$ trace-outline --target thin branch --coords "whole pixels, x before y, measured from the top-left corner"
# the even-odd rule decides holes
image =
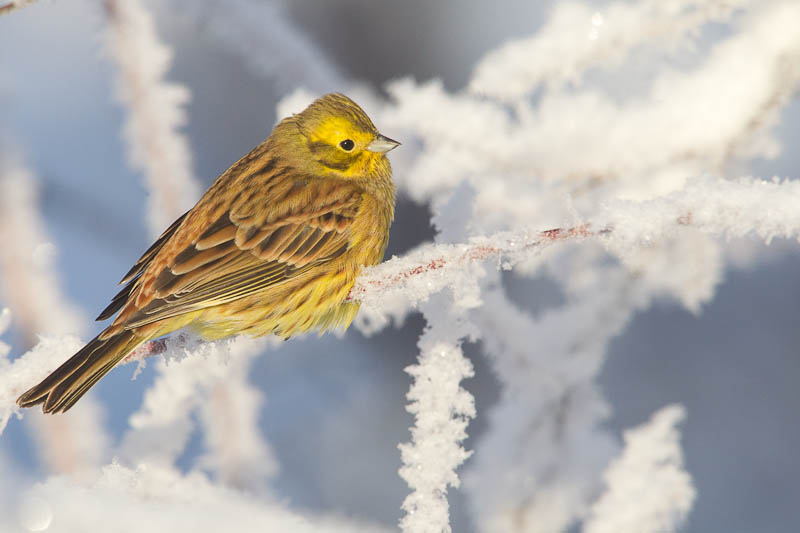
[[[32,346],[36,344],[39,335],[85,331],[85,319],[64,294],[55,263],[57,248],[46,231],[46,224],[40,209],[39,186],[37,178],[27,165],[14,151],[0,147],[0,240],[3,244],[0,254],[0,297],[14,313],[16,329],[22,334],[25,344]]]
[[[676,426],[686,417],[686,409],[677,403],[663,408],[654,414],[648,422],[624,433],[625,447],[621,455],[612,462],[605,473],[606,491],[594,502],[583,528],[583,533],[644,533],[680,530],[697,496],[697,491],[690,475],[685,468],[680,442],[680,432]],[[648,497],[640,499],[634,507],[629,503],[645,492]]]
[[[501,260],[550,245],[557,242],[582,239],[611,233],[610,227],[594,231],[588,223],[579,226],[568,228],[557,228],[534,233],[532,237],[528,237],[528,232],[504,233],[482,238],[473,239],[469,243],[456,245],[437,245],[418,251],[413,265],[393,272],[385,266],[401,259],[395,258],[379,266],[372,268],[366,276],[361,276],[348,296],[347,301],[364,301],[370,293],[383,288],[402,285],[409,279],[430,274],[443,269],[494,258]]]
[[[126,107],[128,112],[124,128],[131,163],[144,172],[149,193],[147,221],[152,234],[157,235],[193,204],[200,195],[199,185],[193,173],[188,139],[182,130],[187,120],[186,106],[190,98],[190,91],[184,86],[167,81],[167,74],[171,65],[173,53],[158,37],[153,17],[140,0],[105,0],[104,4],[108,28],[106,42],[109,51],[118,68],[116,84],[117,97]]]

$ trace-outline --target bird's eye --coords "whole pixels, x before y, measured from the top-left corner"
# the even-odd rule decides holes
[[[345,139],[339,143],[339,146],[344,150],[349,152],[350,151],[354,148],[354,141],[350,139]]]

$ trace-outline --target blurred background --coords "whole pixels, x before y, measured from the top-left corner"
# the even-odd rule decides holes
[[[641,312],[611,344],[600,382],[612,409],[608,424],[614,435],[643,422],[662,405],[678,401],[688,408],[683,430],[685,461],[699,494],[685,530],[704,533],[733,531],[794,532],[800,522],[800,462],[795,451],[800,443],[800,353],[800,268],[800,245],[779,240],[769,246],[746,244],[747,261],[731,261],[713,300],[695,315],[669,300]],[[116,283],[151,241],[144,219],[146,192],[140,172],[129,167],[121,131],[124,111],[114,97],[113,68],[101,43],[104,21],[99,3],[86,0],[42,1],[0,18],[0,131],[4,144],[34,173],[44,230],[57,251],[54,263],[65,298],[76,307],[84,340],[101,328],[89,322],[115,294]],[[268,135],[276,120],[276,102],[299,85],[315,93],[348,89],[334,84],[360,82],[382,95],[386,81],[409,76],[419,80],[440,79],[448,91],[462,90],[479,58],[505,41],[535,33],[554,2],[505,1],[373,2],[362,0],[264,2],[309,41],[308,45],[332,65],[330,75],[278,70],[269,75],[223,44],[214,27],[216,10],[224,8],[224,2],[203,2],[203,9],[179,1],[146,3],[156,16],[158,36],[175,51],[168,78],[191,90],[186,127],[195,173],[204,186]],[[286,342],[256,360],[250,379],[268,398],[258,420],[281,468],[271,484],[276,495],[296,509],[339,512],[392,525],[401,517],[400,503],[409,490],[396,473],[401,461],[396,444],[407,441],[413,420],[404,408],[411,379],[402,369],[416,361],[424,320],[415,313],[403,325],[367,338],[352,327],[343,338],[311,336]],[[111,440],[119,440],[153,377],[152,363],[131,383],[132,366],[116,369],[95,387]],[[773,160],[757,159],[741,175],[800,177],[800,102],[795,95],[775,128],[785,149]],[[400,196],[387,258],[434,238],[429,207]],[[48,472],[26,424],[14,418],[0,439],[0,449],[20,477],[36,480]],[[477,346],[468,344],[466,350],[476,368],[475,377],[463,384],[476,398],[478,416],[469,425],[466,449],[487,429],[484,414],[498,400],[499,385]],[[535,314],[560,300],[551,284],[506,273],[502,281],[515,302]],[[2,340],[11,345],[13,358],[29,349],[37,337],[14,322]],[[450,491],[453,531],[473,532],[460,491]],[[200,435],[196,433],[179,462],[188,469],[203,451]],[[709,24],[699,39],[700,46],[731,30],[724,24]],[[642,84],[638,78],[616,80],[622,90]],[[727,246],[735,258],[738,243]]]

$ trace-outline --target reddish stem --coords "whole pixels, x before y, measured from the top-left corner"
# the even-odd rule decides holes
[[[510,248],[485,244],[472,246],[461,256],[455,262],[478,261],[522,250],[527,250],[541,245],[547,242],[567,240],[574,238],[582,238],[601,235],[609,233],[610,229],[606,228],[596,231],[591,230],[589,223],[570,228],[557,228],[539,232],[535,238],[527,241],[521,246]],[[381,286],[396,283],[404,279],[427,272],[441,269],[449,263],[445,257],[437,257],[425,264],[416,266],[383,279],[368,282],[370,286]],[[346,300],[348,301],[359,300],[358,295],[364,292],[363,288],[351,290]]]

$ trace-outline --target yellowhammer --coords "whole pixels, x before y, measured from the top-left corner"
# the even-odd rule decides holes
[[[175,221],[150,247],[120,282],[126,284],[97,319],[103,320],[120,311],[113,323],[42,381],[16,400],[22,408],[42,403],[44,413],[66,412],[88,389],[140,344],[188,325],[209,340],[236,334],[289,336],[301,331],[348,327],[358,311],[358,304],[345,301],[361,266],[377,264],[383,257],[394,212],[395,190],[386,153],[400,143],[381,135],[360,107],[342,94],[328,94],[315,101],[305,111],[281,121],[266,140],[222,174],[192,209]]]

